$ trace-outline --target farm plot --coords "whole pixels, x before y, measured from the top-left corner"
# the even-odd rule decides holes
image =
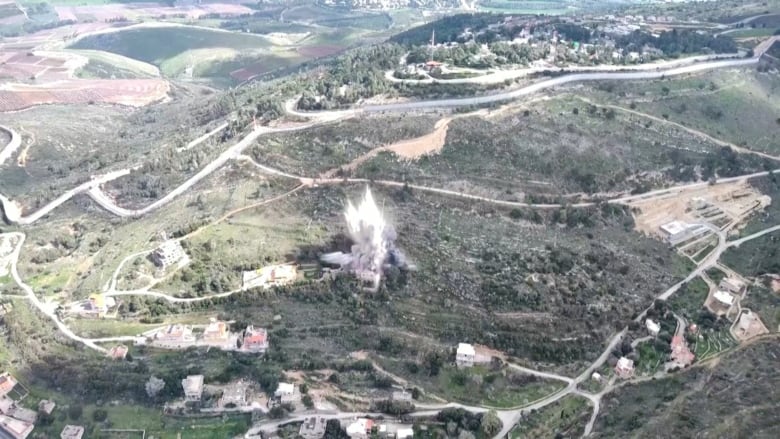
[[[62,81],[55,84],[36,85],[18,84],[9,84],[0,89],[0,112],[18,110],[31,107],[36,105],[61,103],[66,104],[77,104],[100,103],[117,104],[131,106],[143,106],[164,99],[167,95],[170,87],[167,81],[156,79],[130,79],[126,80],[98,80]]]

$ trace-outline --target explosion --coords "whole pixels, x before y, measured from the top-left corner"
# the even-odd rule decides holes
[[[375,202],[368,186],[364,196],[356,208],[350,200],[344,213],[347,224],[348,233],[353,242],[350,253],[346,254],[341,252],[329,253],[322,256],[324,262],[341,265],[343,269],[352,272],[361,280],[372,283],[374,290],[378,288],[382,273],[386,266],[406,267],[405,256],[394,246],[397,235],[394,228],[386,222]]]

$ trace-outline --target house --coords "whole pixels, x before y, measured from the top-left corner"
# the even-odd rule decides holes
[[[166,240],[159,247],[152,252],[151,257],[152,261],[159,267],[163,269],[178,262],[186,256],[186,254],[179,241],[173,240]]]
[[[245,350],[256,353],[265,353],[269,346],[267,330],[263,328],[255,328],[251,325],[249,325],[244,332],[242,347],[243,350]]]
[[[0,415],[0,437],[14,439],[25,439],[32,431],[35,426],[31,423],[9,417],[5,415]]]
[[[409,439],[413,438],[414,434],[414,432],[413,428],[409,427],[404,427],[406,428],[399,428],[396,432],[396,439]]]
[[[156,339],[163,342],[172,342],[176,343],[189,342],[194,342],[195,338],[192,333],[191,327],[179,324],[172,324],[155,334]]]
[[[299,432],[299,436],[305,439],[322,439],[325,433],[327,421],[324,417],[315,417],[306,418],[300,428]]]
[[[591,376],[591,379],[595,381],[600,382],[602,378],[601,374],[598,374],[600,373],[594,371]]]
[[[412,400],[412,394],[403,390],[401,391],[394,391],[391,395],[391,400],[394,401],[407,402],[411,402]]]
[[[228,340],[229,334],[228,328],[226,323],[221,321],[212,320],[205,329],[203,333],[203,340],[209,342],[223,342]]]
[[[204,379],[203,375],[191,375],[182,380],[182,384],[185,396],[185,401],[190,402],[199,402],[201,399],[203,391],[203,385]]]
[[[348,425],[346,429],[347,435],[352,439],[367,439],[370,435],[373,428],[374,422],[372,419],[364,418],[359,418],[354,422]]]
[[[121,360],[125,359],[128,352],[128,347],[124,345],[118,345],[111,348],[107,356],[115,360]]]
[[[661,329],[660,324],[656,322],[651,319],[646,319],[646,327],[650,335],[654,336],[653,337],[657,336]]]
[[[12,376],[6,372],[0,375],[0,396],[6,395],[13,390],[17,383],[16,379]]]
[[[245,271],[242,275],[242,287],[245,289],[256,287],[270,288],[274,286],[280,286],[289,284],[295,282],[298,277],[298,270],[296,265],[292,264],[280,264],[263,267],[257,270]]]
[[[728,292],[721,290],[717,290],[713,295],[717,302],[725,307],[729,308],[733,305],[735,298],[733,295]]]
[[[100,317],[104,316],[109,310],[116,306],[116,300],[112,297],[107,297],[102,294],[92,294],[84,305],[84,312],[87,314],[94,314]]]
[[[53,401],[49,400],[41,400],[39,403],[38,407],[38,411],[43,414],[50,415],[51,415],[56,405],[57,404]]]
[[[683,337],[679,335],[676,335],[672,338],[671,345],[672,350],[671,355],[671,359],[681,367],[685,367],[691,364],[694,360],[695,356],[689,349]]]
[[[290,383],[279,383],[278,387],[274,394],[281,404],[293,403],[300,399],[300,395],[298,390],[294,384]]]
[[[615,367],[615,373],[621,378],[627,379],[632,377],[634,373],[634,361],[625,357],[621,357],[618,361]]]
[[[60,435],[60,439],[81,439],[84,433],[84,427],[80,426],[72,425],[66,425],[62,431]]]
[[[456,363],[458,367],[473,367],[476,353],[474,347],[470,344],[463,343],[459,343],[456,353]]]
[[[222,390],[222,397],[220,398],[219,405],[224,407],[230,405],[237,407],[243,407],[247,405],[247,387],[242,381],[225,387]]]
[[[719,289],[725,291],[741,296],[745,292],[746,288],[746,284],[742,280],[735,278],[729,277],[721,280],[718,286]]]

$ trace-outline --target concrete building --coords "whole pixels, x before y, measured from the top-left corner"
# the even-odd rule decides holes
[[[279,383],[278,387],[274,394],[281,404],[293,403],[296,402],[300,399],[300,395],[299,391],[295,385],[291,383]]]
[[[9,417],[5,415],[0,415],[0,437],[14,439],[25,439],[32,431],[35,426],[31,423]]]
[[[409,427],[404,427],[406,428],[399,428],[396,432],[396,439],[409,439],[413,438],[414,434],[414,432],[413,428]]]
[[[81,439],[84,433],[84,427],[80,426],[72,425],[66,425],[62,431],[60,435],[60,439]]]
[[[614,369],[617,376],[624,379],[627,379],[632,377],[634,373],[634,361],[625,357],[621,357],[618,361]]]
[[[741,280],[733,277],[729,277],[721,280],[718,286],[719,289],[725,291],[738,295],[742,296],[746,290],[746,284]]]
[[[194,342],[195,338],[192,333],[192,328],[186,325],[176,324],[172,324],[155,334],[155,338],[159,341],[164,342],[175,343]]]
[[[654,336],[653,337],[657,336],[661,329],[660,324],[656,322],[651,319],[646,319],[646,327],[650,335]]]
[[[228,328],[226,323],[221,321],[212,320],[207,326],[204,330],[203,335],[203,340],[207,342],[224,342],[228,340],[229,334]]]
[[[374,425],[374,421],[370,419],[366,418],[359,418],[354,422],[350,424],[346,427],[346,432],[348,436],[352,439],[367,439],[371,434]]]
[[[152,261],[159,267],[164,269],[178,262],[186,256],[186,254],[179,241],[171,240],[166,240],[159,247],[152,252],[151,257]]]
[[[595,381],[600,382],[602,378],[601,374],[598,374],[600,373],[594,371],[591,376],[591,379]]]
[[[245,271],[242,276],[242,287],[245,289],[257,287],[268,288],[285,285],[295,282],[298,277],[298,273],[297,266],[292,264],[280,264],[263,267],[257,270]]]
[[[733,295],[728,292],[720,290],[718,290],[712,295],[718,303],[723,306],[729,308],[734,304],[735,298]]]
[[[305,439],[322,439],[325,433],[327,421],[325,418],[313,416],[305,419],[299,430],[299,436]]]
[[[391,400],[394,401],[407,402],[411,402],[412,400],[412,394],[409,392],[407,392],[404,390],[400,391],[394,391],[391,395]]]
[[[470,344],[463,343],[459,343],[456,353],[456,365],[459,367],[473,367],[476,353],[474,347]]]
[[[13,390],[17,383],[16,379],[7,372],[0,375],[0,396],[6,395]]]
[[[245,328],[242,345],[242,349],[250,352],[262,354],[266,352],[269,346],[267,330],[263,328],[256,328],[251,325]]]
[[[56,406],[56,402],[49,400],[41,400],[39,403],[38,407],[38,411],[43,414],[50,415],[51,415],[53,411]]]
[[[671,221],[671,222],[661,225],[660,228],[671,245],[676,245],[695,237],[705,233],[710,229],[700,224],[689,224],[679,221]]]
[[[181,381],[183,388],[185,397],[185,401],[190,402],[199,402],[202,396],[204,379],[203,375],[191,375]]]

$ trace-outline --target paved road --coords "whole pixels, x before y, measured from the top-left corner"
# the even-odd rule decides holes
[[[63,323],[52,309],[44,304],[35,294],[32,288],[23,282],[18,272],[17,265],[26,235],[19,232],[6,233],[7,236],[16,236],[18,239],[17,245],[12,254],[11,265],[11,276],[16,283],[25,293],[27,299],[42,313],[52,321],[65,336],[92,349],[103,353],[108,352],[102,347],[97,345],[93,340],[81,337],[72,332],[68,326]]]
[[[391,82],[413,84],[417,85],[422,84],[495,84],[533,74],[547,72],[567,73],[590,72],[601,72],[638,71],[644,70],[663,69],[664,70],[696,63],[725,59],[733,59],[741,56],[739,53],[727,54],[704,55],[688,57],[680,59],[633,65],[608,65],[556,67],[557,66],[523,68],[503,70],[496,70],[491,73],[472,77],[448,79],[444,80],[432,78],[420,79],[402,79],[394,77],[394,70],[385,71],[385,79]],[[475,72],[485,72],[479,70]]]
[[[558,77],[539,82],[519,89],[493,94],[474,97],[408,102],[365,106],[360,109],[364,112],[388,112],[418,110],[453,107],[462,107],[482,105],[512,100],[554,87],[574,82],[578,82],[602,80],[625,80],[658,79],[666,77],[694,73],[707,70],[731,67],[740,67],[757,64],[761,53],[756,56],[749,58],[708,62],[670,69],[636,72],[617,72],[577,73]]]
[[[17,132],[10,128],[2,125],[0,125],[0,131],[3,131],[10,135],[11,139],[0,152],[0,166],[2,166],[6,160],[12,156],[14,152],[18,149],[21,144],[21,136]]]
[[[780,224],[775,226],[736,240],[728,242],[725,247],[737,247],[743,243],[750,240],[755,239],[764,235],[778,231],[780,231]]]

